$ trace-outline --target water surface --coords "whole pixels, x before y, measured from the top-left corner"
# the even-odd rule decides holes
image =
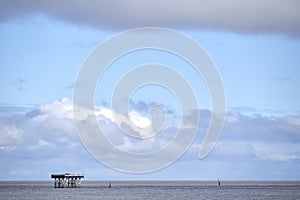
[[[97,199],[168,199],[178,200],[191,199],[268,199],[276,200],[289,199],[300,199],[300,181],[221,181],[221,186],[217,186],[217,181],[112,181],[112,188],[108,188],[108,181],[82,181],[81,188],[54,188],[53,182],[47,181],[31,181],[21,182],[11,181],[13,182],[2,181],[0,184],[0,199],[4,200],[9,199],[69,199],[88,199],[92,200]]]

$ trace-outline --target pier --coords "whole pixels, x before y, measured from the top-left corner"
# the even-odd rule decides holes
[[[67,173],[63,174],[51,174],[51,178],[54,179],[54,188],[80,188],[81,186],[81,178],[84,178],[84,175],[82,174],[74,174]]]

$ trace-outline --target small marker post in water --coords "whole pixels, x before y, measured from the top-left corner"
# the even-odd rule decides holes
[[[218,178],[218,186],[222,185],[221,184],[220,178]]]
[[[111,182],[109,182],[108,188],[112,188]]]

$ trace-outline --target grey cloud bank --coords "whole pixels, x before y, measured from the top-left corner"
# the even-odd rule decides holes
[[[19,0],[5,0],[0,2],[0,20],[3,21],[35,14],[46,15],[69,22],[82,25],[87,25],[98,28],[115,30],[121,30],[131,28],[150,26],[155,26],[182,29],[219,30],[231,31],[241,33],[245,33],[282,34],[294,37],[300,37],[300,2],[296,0],[281,0],[277,1],[267,0],[255,0],[251,1],[245,0],[236,0],[220,1],[214,0],[210,1],[198,0],[189,0],[185,1],[175,0],[165,0],[161,1],[157,0],[149,1],[130,0],[122,1],[114,0],[108,1],[86,0],[75,0],[55,1],[47,0],[43,1],[33,0],[29,1]]]

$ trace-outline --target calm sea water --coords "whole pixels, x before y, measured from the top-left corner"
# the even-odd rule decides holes
[[[35,199],[76,199],[84,200],[105,199],[170,199],[174,200],[197,199],[263,199],[281,200],[285,199],[289,200],[294,199],[300,199],[300,181],[222,181],[221,186],[217,186],[217,181],[112,181],[112,188],[108,188],[108,182],[100,181],[82,181],[82,188],[59,188],[55,189],[53,186],[53,182],[32,182],[2,182],[0,184],[0,200],[26,199],[30,200]]]

